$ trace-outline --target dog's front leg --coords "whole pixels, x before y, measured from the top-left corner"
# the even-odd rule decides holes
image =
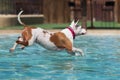
[[[10,48],[10,52],[13,52],[18,44],[15,42],[12,48]]]
[[[79,55],[84,56],[84,54],[82,50],[74,47],[73,46],[72,50],[74,54],[78,56]],[[78,53],[80,54],[77,54]]]

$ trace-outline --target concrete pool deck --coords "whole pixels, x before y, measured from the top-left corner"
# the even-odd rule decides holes
[[[120,35],[120,30],[118,29],[119,30],[115,29],[88,29],[87,31],[87,35]],[[2,34],[6,35],[9,34],[7,35],[12,34],[17,34],[21,33],[22,30],[0,30],[0,35],[4,35]],[[59,29],[51,29],[48,31],[53,31],[56,32],[61,30]]]

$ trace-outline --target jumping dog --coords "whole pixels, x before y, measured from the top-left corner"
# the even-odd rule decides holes
[[[74,19],[68,27],[58,32],[52,32],[45,30],[41,28],[36,28],[28,26],[21,21],[20,17],[23,12],[24,11],[20,11],[18,15],[18,21],[22,26],[23,24],[24,28],[21,34],[16,41],[13,46],[10,50],[12,52],[13,52],[18,44],[20,44],[22,49],[25,49],[23,48],[31,45],[35,42],[39,44],[45,48],[49,50],[56,50],[54,51],[59,50],[57,51],[62,50],[66,50],[69,54],[74,55],[76,55],[76,53],[80,53],[78,54],[83,56],[84,54],[82,50],[75,47],[74,48],[73,41],[75,38],[75,37],[86,33],[86,29],[81,27],[82,26],[77,25],[79,21],[79,20],[75,22]]]

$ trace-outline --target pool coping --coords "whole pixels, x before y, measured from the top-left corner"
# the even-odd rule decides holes
[[[88,29],[87,32],[86,36],[87,35],[120,35],[120,30],[114,29]],[[4,35],[15,34],[20,34],[22,30],[0,30],[0,35]],[[62,29],[49,29],[49,31],[57,32],[61,30]]]

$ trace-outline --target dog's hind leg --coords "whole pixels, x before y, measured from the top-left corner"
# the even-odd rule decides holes
[[[21,49],[24,49],[26,47],[23,45],[21,45]]]

